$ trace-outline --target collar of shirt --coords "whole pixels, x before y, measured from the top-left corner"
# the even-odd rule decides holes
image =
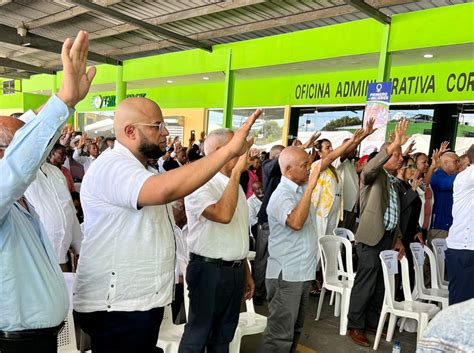
[[[295,193],[302,193],[304,190],[306,184],[303,186],[301,186],[297,184],[291,180],[284,176],[282,176],[281,179],[280,183],[287,186],[289,189]]]
[[[387,175],[391,184],[393,185],[394,184],[397,182],[397,178],[388,172],[387,170],[383,169]]]

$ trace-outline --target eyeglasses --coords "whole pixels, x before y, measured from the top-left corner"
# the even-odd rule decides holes
[[[8,147],[8,145],[0,145],[0,149],[7,149]]]
[[[163,121],[161,122],[156,124],[146,123],[132,123],[132,125],[145,126],[147,126],[152,127],[156,129],[161,133],[165,130],[167,126],[165,122]]]
[[[402,168],[403,169],[416,169],[416,165],[408,165]]]

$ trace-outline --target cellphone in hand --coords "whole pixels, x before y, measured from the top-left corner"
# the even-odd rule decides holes
[[[195,140],[195,130],[191,130],[191,139],[194,140]]]

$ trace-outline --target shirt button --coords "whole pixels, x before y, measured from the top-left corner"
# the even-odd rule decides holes
[[[111,308],[111,306],[109,305],[106,307]]]
[[[155,292],[155,294],[158,294],[158,292]]]
[[[112,275],[115,275],[115,272],[112,272]]]
[[[111,288],[114,288],[114,285],[112,283]]]

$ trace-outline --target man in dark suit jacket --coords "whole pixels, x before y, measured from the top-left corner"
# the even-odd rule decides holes
[[[182,166],[187,163],[186,150],[186,149],[180,146],[180,148],[178,148],[170,154],[170,157],[163,162],[163,168],[167,171],[178,168]]]
[[[364,331],[373,332],[377,327],[384,296],[384,288],[383,275],[379,255],[381,251],[392,249],[399,251],[400,257],[404,255],[404,248],[401,240],[402,236],[399,225],[400,220],[399,213],[400,207],[398,194],[395,185],[396,179],[393,175],[400,168],[403,161],[401,147],[407,138],[405,134],[408,122],[402,119],[396,126],[394,141],[370,160],[364,168],[361,175],[360,210],[361,208],[360,223],[355,236],[357,243],[357,252],[359,259],[357,273],[351,295],[348,317],[348,334],[355,343],[362,346],[370,346]]]

